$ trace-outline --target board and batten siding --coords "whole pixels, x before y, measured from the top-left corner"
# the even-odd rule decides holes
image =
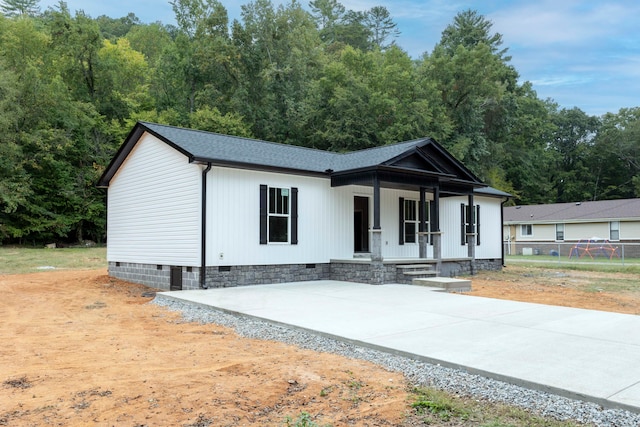
[[[475,255],[477,259],[500,259],[502,256],[502,235],[501,212],[502,210],[501,199],[475,196],[474,203],[481,206],[480,211],[481,244],[476,246]]]
[[[108,191],[107,240],[107,261],[114,261],[169,265],[198,266],[200,261],[200,210],[201,166],[189,163],[188,158],[173,148],[149,134],[144,134],[111,181]]]
[[[480,206],[480,245],[475,247],[475,259],[497,259],[502,257],[501,246],[501,199],[475,196],[474,204]],[[456,259],[468,257],[468,246],[461,244],[461,217],[460,204],[468,204],[468,197],[448,197],[440,199],[440,228],[442,232],[442,259]]]
[[[334,226],[340,221],[335,216],[333,192],[328,178],[326,178],[236,169],[223,167],[213,167],[208,175],[207,222],[207,265],[214,266],[237,265],[262,265],[327,263],[341,244],[340,230]],[[259,216],[260,211],[259,198],[260,185],[279,188],[298,188],[298,243],[294,245],[289,243],[277,243],[259,244],[260,229]]]

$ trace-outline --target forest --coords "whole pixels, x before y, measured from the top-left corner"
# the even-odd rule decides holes
[[[106,191],[95,188],[96,181],[136,121],[143,120],[340,152],[344,152],[429,136],[437,140],[486,183],[513,195],[511,203],[532,204],[640,197],[640,106],[592,117],[576,107],[563,109],[552,99],[540,99],[530,82],[521,82],[500,34],[492,31],[492,23],[473,9],[460,11],[446,27],[436,46],[425,46],[421,58],[412,58],[395,41],[399,29],[387,9],[381,5],[366,11],[347,10],[338,0],[291,1],[278,7],[269,0],[255,0],[242,6],[241,18],[230,21],[223,3],[217,0],[172,0],[176,24],[142,23],[132,12],[123,17],[90,16],[81,11],[71,12],[64,1],[42,12],[38,0],[0,0],[0,244],[33,244],[106,240]]]

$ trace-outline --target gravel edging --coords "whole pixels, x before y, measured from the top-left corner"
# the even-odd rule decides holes
[[[249,317],[231,314],[216,309],[175,300],[156,297],[151,303],[171,310],[180,312],[184,321],[205,324],[211,323],[232,328],[242,337],[278,341],[315,351],[333,353],[351,358],[369,361],[392,371],[403,373],[412,385],[433,387],[442,390],[479,399],[516,406],[546,417],[551,417],[560,421],[571,420],[586,424],[591,423],[601,427],[635,427],[640,425],[640,414],[620,409],[606,409],[594,403],[576,400],[540,391],[530,389],[459,370],[432,364],[355,345],[297,329],[279,325]]]

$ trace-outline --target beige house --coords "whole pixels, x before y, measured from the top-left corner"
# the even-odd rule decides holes
[[[582,241],[595,239],[609,242],[613,245],[624,243],[640,243],[640,199],[615,200],[504,207],[503,234],[508,254],[522,254],[523,249],[536,247],[540,251],[544,251],[559,247],[562,255],[570,254],[572,244]]]

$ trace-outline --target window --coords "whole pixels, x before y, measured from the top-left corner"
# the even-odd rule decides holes
[[[556,224],[556,240],[559,241],[564,241],[564,224]]]
[[[532,224],[522,224],[521,227],[521,235],[524,236],[531,236],[533,235],[532,230]]]
[[[468,233],[475,232],[476,246],[479,246],[481,241],[480,239],[481,235],[480,234],[481,227],[480,226],[480,205],[474,205],[474,209],[470,209],[469,205],[462,203],[461,206],[461,245],[465,245],[468,244]]]
[[[414,200],[404,200],[404,239],[405,243],[416,243],[416,238],[418,226],[417,215],[417,207],[418,203]]]
[[[614,241],[616,241],[620,240],[620,222],[618,221],[613,221],[611,222],[610,223],[610,236],[609,240]]]
[[[297,244],[297,200],[298,190],[294,187],[290,189],[286,188],[270,187],[266,185],[260,185],[260,244],[275,243],[286,243]]]
[[[268,241],[271,243],[284,243],[288,242],[289,230],[289,189],[270,187],[268,197],[269,202],[268,219]]]

